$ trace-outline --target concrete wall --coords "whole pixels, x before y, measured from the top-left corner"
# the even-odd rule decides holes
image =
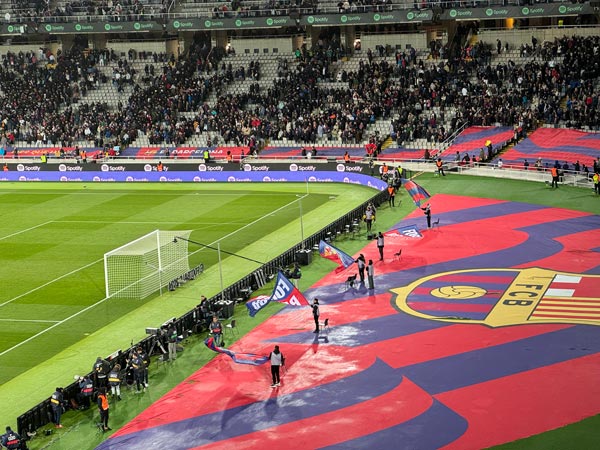
[[[113,49],[118,55],[123,52],[126,56],[129,50],[132,49],[136,50],[138,53],[143,51],[145,52],[168,53],[167,48],[167,41],[159,41],[137,42],[123,42],[109,41],[105,44],[107,49]]]
[[[370,48],[374,53],[377,45],[381,45],[385,46],[389,44],[395,49],[398,44],[402,50],[406,50],[408,44],[414,48],[419,49],[426,49],[428,46],[427,37],[427,33],[423,32],[419,33],[391,34],[361,34],[361,47],[363,52],[365,52]]]
[[[293,42],[291,37],[263,39],[257,38],[249,38],[231,37],[230,42],[238,56],[246,53],[246,49],[251,54],[256,54],[255,51],[258,50],[258,55],[271,54],[290,55],[293,51]],[[278,49],[278,52],[273,52],[273,49]]]

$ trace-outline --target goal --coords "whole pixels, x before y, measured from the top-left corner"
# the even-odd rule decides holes
[[[143,299],[156,292],[161,292],[173,280],[181,276],[190,270],[188,259],[188,241],[192,230],[176,231],[155,230],[104,255],[106,297]]]

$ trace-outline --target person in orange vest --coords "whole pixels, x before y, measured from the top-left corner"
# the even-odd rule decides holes
[[[5,172],[9,171],[9,167],[8,167],[7,163],[4,163],[3,170]]]
[[[388,173],[389,169],[386,163],[382,163],[384,164],[380,167],[380,171],[381,179],[386,180],[387,180],[388,176]]]
[[[438,174],[441,174],[442,176],[446,176],[445,175],[443,167],[443,161],[440,159],[442,158],[438,158],[436,162],[436,166],[437,168]]]
[[[348,151],[346,151],[344,155],[344,161],[346,164],[350,162],[350,157],[348,153]]]
[[[228,150],[227,153],[226,158],[228,163],[234,162],[233,161],[233,157],[231,151]]]
[[[161,161],[159,161],[157,165],[157,171],[163,171],[163,165]]]
[[[106,388],[102,387],[99,391],[97,402],[100,414],[100,424],[102,425],[102,429],[104,432],[112,429],[108,426],[109,412],[109,405],[107,397]]]
[[[552,181],[551,184],[551,188],[555,188],[554,187],[558,188],[558,184],[559,176],[558,170],[556,167],[552,167],[551,170]]]
[[[395,207],[395,198],[396,190],[394,186],[393,185],[389,185],[387,189],[389,197],[388,199],[390,208],[391,207]]]

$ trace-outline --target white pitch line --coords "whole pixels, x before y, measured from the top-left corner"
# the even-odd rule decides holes
[[[27,322],[46,323],[57,323],[60,321],[52,320],[45,320],[25,319],[10,319],[2,318],[1,320],[0,318],[0,322]]]
[[[0,357],[17,348],[27,343],[51,330],[60,325],[77,316],[102,303],[109,298],[105,298],[89,306],[66,318],[53,324],[53,325],[22,341],[10,348],[0,353]]]
[[[81,267],[74,270],[50,281],[39,286],[15,297],[0,304],[0,308],[16,300],[32,293],[53,283],[57,281],[73,274],[79,271],[87,268],[93,265],[103,261],[103,257],[93,262]]]
[[[47,222],[33,226],[29,228],[1,237],[0,236],[0,240],[3,240],[32,230],[37,228],[42,227],[53,222],[54,221],[47,221]]]
[[[51,326],[30,337],[25,340],[20,342],[0,353],[0,357],[21,346],[33,340],[51,330],[89,310],[109,299],[108,297],[107,297],[85,308],[62,320],[57,322]],[[267,217],[265,216],[245,225],[245,226],[221,238],[224,239],[249,226]],[[273,211],[276,212],[282,210],[290,205],[299,201],[299,198]],[[103,261],[101,259],[84,267],[97,263],[99,261]],[[218,242],[220,240],[217,240],[208,245],[212,245]]]
[[[123,224],[181,224],[181,221],[117,221],[119,222],[111,221],[89,220],[56,220],[52,223],[86,223],[103,224],[103,223],[116,225]],[[239,222],[186,222],[185,225],[220,225],[224,224],[231,225],[239,224]]]

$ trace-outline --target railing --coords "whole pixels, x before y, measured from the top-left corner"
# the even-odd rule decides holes
[[[377,206],[387,201],[387,192],[383,191],[376,194],[369,200],[297,244],[282,254],[266,263],[261,267],[229,286],[209,300],[209,303],[215,303],[223,299],[227,299],[233,301],[247,299],[257,276],[274,275],[282,268],[290,265],[297,261],[299,252],[313,248],[321,240],[334,238],[340,233],[345,232],[346,226],[361,218],[368,203],[372,202]],[[48,398],[21,415],[17,419],[18,432],[24,436],[51,422],[52,418],[50,401]],[[151,350],[156,348],[156,341],[161,338],[151,334],[125,351],[119,350],[113,353],[109,363],[113,365],[119,363],[124,369],[129,354],[139,346],[151,357]],[[182,316],[173,320],[168,320],[176,327],[178,335],[186,335],[197,326],[199,319],[199,310],[195,308]],[[64,388],[63,394],[65,400],[75,399],[80,390],[77,381]]]
[[[240,17],[260,17],[273,15],[273,11],[277,11],[278,15],[298,14],[303,15],[319,13],[324,14],[339,14],[396,11],[410,10],[419,9],[423,10],[437,8],[445,9],[450,8],[483,8],[489,6],[522,6],[520,0],[488,0],[484,1],[460,0],[455,1],[431,0],[424,2],[415,2],[411,0],[407,0],[401,3],[397,2],[385,5],[367,5],[355,6],[345,10],[337,6],[316,5],[312,7],[299,8],[295,7],[281,7],[254,9],[246,11],[227,11],[227,17],[233,18]],[[63,15],[57,16],[30,16],[28,10],[15,9],[8,11],[4,8],[3,12],[11,12],[8,20],[1,14],[0,23],[21,23],[25,24],[38,23],[87,22],[122,21],[163,20],[187,18],[214,17],[212,11],[188,13],[172,11],[177,9],[174,0],[171,0],[167,8],[168,13],[136,14],[124,14],[117,16],[110,14],[101,15],[84,13],[70,16]],[[569,2],[571,0],[556,0],[556,3]],[[214,4],[224,5],[229,2],[223,1]]]

